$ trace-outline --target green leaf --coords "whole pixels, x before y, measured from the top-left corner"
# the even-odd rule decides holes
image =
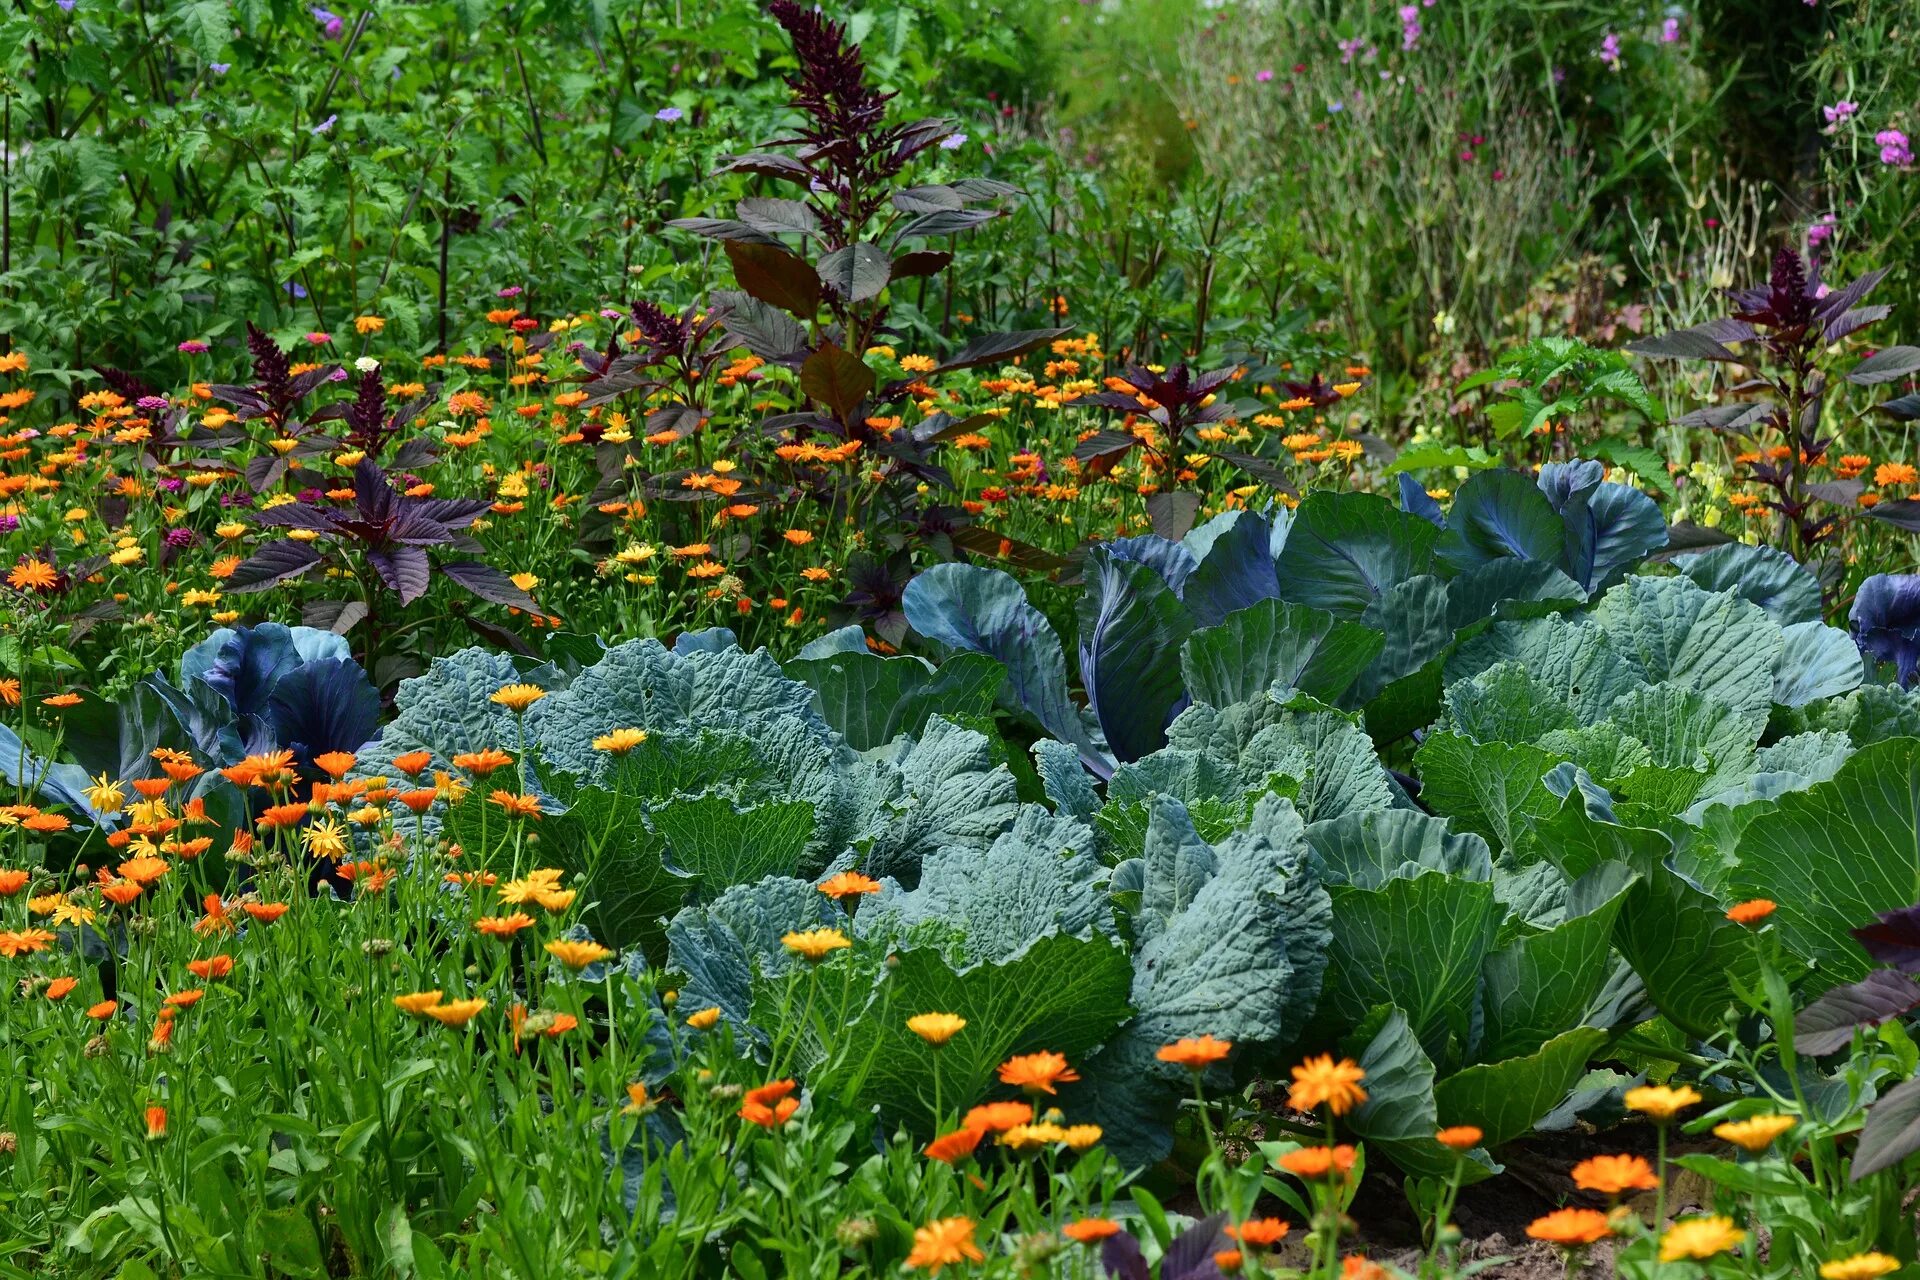
[[[1457,570],[1466,570],[1504,557],[1558,563],[1565,547],[1566,529],[1559,513],[1530,476],[1513,470],[1486,471],[1469,479],[1457,493],[1448,514],[1448,527],[1438,542],[1438,556]]]
[[[1772,701],[1774,667],[1784,647],[1780,630],[1761,609],[1731,592],[1709,593],[1687,578],[1631,577],[1605,594],[1590,616],[1592,626],[1606,634],[1615,650],[1648,685],[1671,681],[1694,689],[1764,723]]]
[[[934,1131],[932,1084],[937,1071],[942,1093],[942,1109],[951,1114],[984,1099],[993,1084],[996,1066],[1014,1054],[1050,1049],[1076,1061],[1109,1036],[1128,1014],[1127,992],[1132,970],[1123,947],[1107,936],[1082,938],[1053,933],[1038,938],[1008,958],[955,969],[937,948],[911,948],[899,951],[867,1007],[845,1030],[847,1043],[861,1046],[869,1066],[859,1096],[925,1135]],[[952,1012],[967,1020],[964,1031],[936,1050],[906,1028],[906,1019],[921,1012]]]
[[[1006,673],[1001,664],[982,654],[958,653],[936,667],[913,656],[886,657],[865,650],[798,659],[785,663],[785,672],[809,685],[816,693],[816,704],[824,718],[854,749],[864,751],[887,745],[902,734],[920,736],[930,716],[990,716]]]
[[[1592,443],[1585,448],[1595,457],[1622,468],[1650,484],[1670,501],[1678,501],[1678,490],[1667,467],[1665,457],[1655,450],[1616,438],[1609,438]]]
[[[1572,709],[1551,689],[1534,679],[1523,666],[1515,663],[1500,663],[1446,689],[1445,700],[1448,727],[1476,742],[1530,743],[1553,731],[1574,729],[1576,722]]]
[[[1441,468],[1449,469],[1462,467],[1472,470],[1485,470],[1499,465],[1499,459],[1478,446],[1450,446],[1437,443],[1427,443],[1409,446],[1401,450],[1383,474],[1386,479],[1403,472]]]
[[[1530,1132],[1535,1124],[1558,1106],[1584,1072],[1591,1056],[1608,1038],[1608,1033],[1600,1028],[1575,1027],[1551,1039],[1530,1054],[1471,1066],[1439,1081],[1433,1090],[1439,1119],[1445,1125],[1471,1124],[1481,1129],[1488,1147],[1497,1147]]]
[[[1675,557],[1672,562],[1677,569],[1710,593],[1730,590],[1764,609],[1780,626],[1820,620],[1823,613],[1821,588],[1817,579],[1789,555],[1774,548],[1734,542],[1703,552]]]
[[[1428,808],[1448,818],[1455,828],[1478,833],[1504,853],[1513,853],[1526,838],[1531,822],[1558,811],[1561,801],[1543,782],[1545,775],[1563,761],[1545,750],[1525,744],[1477,743],[1458,733],[1438,732],[1430,735],[1415,754],[1415,766],[1423,782],[1422,801]]]
[[[1482,999],[1484,1026],[1475,1056],[1481,1062],[1495,1062],[1533,1052],[1551,1038],[1578,1025],[1607,978],[1612,929],[1636,876],[1624,864],[1616,862],[1603,864],[1571,887],[1565,921],[1519,940],[1487,957],[1483,970]],[[1559,1101],[1556,1095],[1538,1115]]]
[[[1441,1123],[1434,1087],[1435,1068],[1414,1033],[1406,1014],[1395,1007],[1372,1010],[1340,1047],[1347,1056],[1355,1058],[1364,1071],[1368,1100],[1343,1120],[1343,1124],[1367,1144],[1369,1151],[1381,1151],[1408,1173],[1439,1177],[1453,1174],[1458,1156],[1434,1140]],[[1463,1185],[1476,1182],[1498,1171],[1483,1151],[1477,1150],[1466,1158],[1462,1171]]]
[[[1322,1012],[1356,1023],[1375,1005],[1393,1004],[1402,1009],[1429,1056],[1441,1055],[1450,1041],[1467,1042],[1471,1010],[1484,959],[1492,949],[1501,913],[1491,882],[1460,880],[1437,871],[1389,880],[1375,890],[1337,884],[1329,889],[1333,910],[1332,938]]]
[[[1182,649],[1180,663],[1186,689],[1194,701],[1223,706],[1291,688],[1329,703],[1340,696],[1383,649],[1385,636],[1358,623],[1340,621],[1324,611],[1271,598],[1228,615],[1220,625],[1192,632]]]
[[[676,800],[650,808],[648,817],[657,832],[666,839],[667,851],[675,865],[699,877],[707,890],[714,893],[727,886],[750,883],[769,875],[795,875],[800,869],[814,825],[814,808],[804,801],[771,801],[742,808],[724,797],[712,795]]]
[[[983,853],[1020,813],[1016,779],[1005,765],[996,761],[992,742],[984,735],[935,716],[919,740],[900,738],[882,763],[889,767],[884,780],[889,789],[875,796],[882,804],[863,862],[868,874],[916,880],[923,860],[937,850],[956,846]]]
[[[1282,597],[1294,603],[1312,606],[1349,620],[1359,619],[1370,606],[1396,584],[1434,570],[1434,546],[1441,532],[1422,518],[1404,513],[1384,497],[1363,493],[1340,493],[1324,490],[1312,493],[1296,508],[1286,541],[1275,562]]]
[[[1486,842],[1477,835],[1451,833],[1445,821],[1411,809],[1390,809],[1351,814],[1309,825],[1305,832],[1314,870],[1325,884],[1377,889],[1389,879],[1415,877],[1427,871],[1438,871],[1462,880],[1482,881],[1492,879],[1492,858]]]
[[[1631,890],[1615,929],[1615,944],[1641,978],[1653,1003],[1666,1018],[1694,1037],[1707,1037],[1720,1027],[1722,1017],[1734,999],[1730,978],[1749,986],[1757,986],[1759,970],[1750,933],[1725,919],[1721,905],[1661,864],[1644,871],[1642,881]]]
[[[1739,899],[1768,898],[1779,904],[1772,926],[1793,953],[1820,966],[1823,987],[1864,977],[1870,963],[1849,932],[1884,912],[1920,902],[1920,739],[1895,739],[1860,749],[1829,780],[1779,798],[1773,811],[1753,821],[1741,835],[1729,889]]]
[[[1783,648],[1774,668],[1772,701],[1780,706],[1795,707],[1850,692],[1864,681],[1861,654],[1848,633],[1816,620],[1786,625],[1782,630]]]
[[[779,977],[794,963],[779,941],[787,933],[843,923],[837,907],[806,880],[770,878],[754,884],[731,887],[708,905],[686,908],[674,917],[668,930],[668,968],[687,976],[679,988],[681,1005],[690,1011],[717,1006],[736,1027],[749,1028],[756,977]]]

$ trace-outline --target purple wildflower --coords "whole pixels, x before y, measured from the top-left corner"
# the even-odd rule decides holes
[[[1422,28],[1419,18],[1419,8],[1412,4],[1407,4],[1398,9],[1398,16],[1402,24],[1402,51],[1411,51],[1416,47],[1422,34]]]
[[[524,292],[524,287],[519,285],[510,285],[496,291],[496,296],[505,299],[517,297]]]
[[[210,348],[206,342],[194,338],[180,342],[177,346],[177,350],[184,354],[194,355],[206,353]]]
[[[1680,42],[1680,23],[1678,18],[1668,17],[1662,22],[1661,39],[1662,43],[1671,44]]]
[[[0,533],[12,533],[19,528],[19,520],[17,516],[9,515],[0,515]]]
[[[323,33],[328,39],[338,39],[344,31],[344,23],[339,16],[319,6],[310,6],[310,13],[316,22],[322,27]]]
[[[1274,73],[1272,69],[1268,68],[1257,71],[1254,77],[1257,83],[1267,83],[1274,79]]]
[[[1822,111],[1827,124],[1831,129],[1840,123],[1856,114],[1858,110],[1858,103],[1846,100],[1841,100],[1830,106],[1823,106]]]
[[[1621,62],[1621,45],[1619,35],[1609,31],[1604,37],[1597,55],[1599,59],[1611,69],[1617,70]]]
[[[164,536],[165,543],[168,547],[179,549],[193,545],[196,540],[196,534],[192,529],[183,527],[175,527],[167,530]]]
[[[165,397],[154,395],[139,397],[134,404],[143,413],[151,414],[165,411],[168,407],[168,402]]]
[[[339,117],[337,113],[329,115],[327,119],[310,128],[310,134],[317,136],[329,133]]]
[[[1876,133],[1873,140],[1880,148],[1879,156],[1883,165],[1899,167],[1907,167],[1913,163],[1913,156],[1907,135],[1901,131],[1889,129]]]
[[[939,145],[941,149],[948,151],[954,151],[964,146],[968,139],[968,135],[962,132],[952,134],[943,139]]]
[[[683,113],[680,108],[669,106],[656,111],[655,118],[660,121],[669,123],[678,121],[683,118]]]
[[[227,63],[210,63],[209,68],[216,76],[224,76],[231,69],[231,64]]]

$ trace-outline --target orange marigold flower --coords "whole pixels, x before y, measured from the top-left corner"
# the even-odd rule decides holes
[[[521,930],[531,927],[535,922],[531,916],[523,912],[515,912],[509,915],[482,917],[475,921],[475,928],[481,933],[498,938],[509,938]]]
[[[1271,1248],[1287,1235],[1291,1224],[1279,1218],[1269,1217],[1245,1222],[1236,1227],[1230,1226],[1226,1229],[1226,1235],[1244,1244],[1259,1248]]]
[[[89,1007],[86,1011],[86,1016],[90,1019],[97,1021],[102,1021],[113,1016],[119,1007],[117,1001],[111,1000],[104,1000]]]
[[[1480,1128],[1469,1125],[1445,1127],[1436,1133],[1435,1140],[1443,1146],[1456,1151],[1465,1151],[1477,1146],[1483,1141],[1483,1132]]]
[[[1611,1231],[1606,1215],[1596,1210],[1579,1208],[1562,1208],[1535,1220],[1526,1229],[1528,1235],[1537,1240],[1564,1247],[1573,1247],[1591,1244],[1610,1235]]]
[[[394,768],[409,777],[417,776],[431,766],[433,759],[432,751],[413,751],[396,756],[393,761]]]
[[[1616,1154],[1591,1157],[1576,1164],[1571,1172],[1574,1183],[1580,1189],[1610,1196],[1636,1191],[1653,1190],[1658,1186],[1658,1180],[1652,1167],[1646,1159],[1637,1155]]]
[[[282,902],[273,903],[248,903],[243,905],[243,909],[251,918],[264,924],[270,924],[281,918],[289,910],[289,904]]]
[[[880,892],[881,886],[878,881],[860,873],[851,871],[843,871],[829,878],[818,886],[820,892],[837,900]]]
[[[1315,1178],[1334,1173],[1344,1176],[1351,1171],[1357,1154],[1353,1146],[1342,1144],[1334,1147],[1319,1146],[1304,1147],[1279,1157],[1276,1163],[1284,1170],[1302,1178]]]
[[[357,764],[357,758],[352,752],[334,751],[314,756],[314,764],[335,779],[341,778]]]
[[[973,1154],[987,1130],[971,1128],[963,1128],[937,1137],[924,1148],[924,1152],[930,1159],[951,1165]]]
[[[234,963],[230,955],[219,954],[205,959],[189,961],[186,967],[188,971],[203,980],[219,980],[231,975]]]
[[[738,1113],[741,1118],[760,1127],[771,1129],[783,1126],[799,1108],[799,1099],[790,1096],[797,1085],[792,1079],[782,1079],[748,1090]]]
[[[62,976],[55,979],[49,984],[44,993],[45,997],[51,1001],[61,1000],[75,990],[79,984],[78,979],[70,976]]]
[[[1325,1104],[1338,1117],[1367,1101],[1368,1095],[1360,1083],[1366,1073],[1348,1058],[1336,1062],[1329,1054],[1308,1059],[1292,1069],[1293,1084],[1290,1091],[1288,1105],[1298,1111],[1312,1111]]]
[[[1774,901],[1766,899],[1755,899],[1736,904],[1725,912],[1726,919],[1744,926],[1756,925],[1768,918],[1777,910],[1777,905]]]
[[[1055,1084],[1074,1082],[1081,1078],[1070,1068],[1064,1055],[1049,1050],[1030,1054],[1014,1056],[999,1066],[998,1077],[1001,1082],[1034,1093],[1055,1094]]]
[[[1092,1245],[1118,1234],[1122,1228],[1118,1222],[1108,1218],[1094,1217],[1077,1220],[1062,1227],[1062,1234],[1077,1243]]]
[[[968,1261],[984,1261],[984,1255],[973,1239],[976,1224],[966,1217],[952,1217],[935,1221],[915,1230],[915,1243],[903,1265],[908,1269],[925,1269],[936,1276],[942,1268]]]
[[[1668,1120],[1680,1111],[1702,1101],[1702,1096],[1690,1086],[1641,1086],[1627,1091],[1623,1099],[1628,1109],[1645,1114],[1662,1121]]]
[[[479,776],[484,776],[513,763],[513,758],[505,752],[495,748],[488,748],[479,752],[462,753],[455,755],[452,762],[455,767]]]
[[[997,1101],[978,1105],[970,1109],[963,1120],[963,1126],[970,1129],[980,1129],[987,1132],[1003,1132],[1031,1122],[1034,1110],[1030,1104],[1020,1101]]]
[[[495,789],[489,794],[489,803],[501,808],[511,816],[528,818],[539,820],[543,815],[538,797],[530,794],[518,794],[501,789]]]
[[[1156,1050],[1156,1058],[1160,1061],[1182,1066],[1190,1071],[1199,1072],[1227,1057],[1232,1047],[1232,1042],[1217,1039],[1208,1033],[1197,1038],[1184,1038]]]
[[[392,1003],[403,1012],[416,1017],[425,1016],[428,1010],[440,1004],[443,997],[443,991],[436,989],[427,991],[404,994],[393,997]]]
[[[1886,487],[1892,485],[1912,485],[1920,481],[1920,472],[1914,465],[1905,463],[1883,463],[1874,469],[1874,483],[1876,487]]]
[[[0,869],[0,897],[8,897],[16,895],[30,883],[31,873],[22,869]]]
[[[100,891],[103,898],[118,906],[128,906],[139,898],[144,891],[144,886],[134,880],[116,879],[101,885]]]

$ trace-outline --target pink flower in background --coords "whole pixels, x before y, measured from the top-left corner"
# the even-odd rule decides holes
[[[1851,101],[1843,100],[1829,106],[1823,106],[1822,111],[1827,124],[1831,127],[1856,114],[1859,105]]]
[[[1678,43],[1680,39],[1679,18],[1670,17],[1663,20],[1661,35],[1662,42],[1667,44]]]
[[[1913,162],[1913,156],[1907,135],[1901,131],[1888,129],[1875,134],[1874,141],[1880,148],[1880,160],[1883,165],[1902,167],[1910,166]]]
[[[1833,213],[1827,213],[1809,226],[1806,237],[1809,254],[1811,255],[1834,236],[1837,219]]]
[[[1419,8],[1411,3],[1400,7],[1397,13],[1402,25],[1403,51],[1410,51],[1416,47],[1422,34],[1422,28],[1419,18]]]
[[[1256,73],[1255,78],[1256,82],[1261,83],[1266,83],[1274,80],[1274,72],[1270,69],[1262,69]]]
[[[1604,37],[1597,55],[1601,61],[1611,69],[1617,70],[1621,62],[1621,49],[1620,38],[1616,33],[1608,32]]]

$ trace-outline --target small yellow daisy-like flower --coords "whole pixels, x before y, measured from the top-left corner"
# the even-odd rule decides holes
[[[687,1024],[697,1030],[704,1031],[711,1030],[718,1022],[722,1011],[716,1006],[700,1009],[686,1018]]]
[[[490,695],[489,700],[498,705],[504,706],[516,712],[522,712],[538,701],[547,696],[547,692],[536,685],[525,683],[517,683],[504,686]]]
[[[424,1017],[427,1011],[440,1004],[444,993],[438,989],[401,995],[393,997],[393,1004],[403,1012],[416,1017]]]
[[[1895,1257],[1875,1252],[1868,1252],[1854,1255],[1822,1264],[1819,1270],[1820,1280],[1875,1280],[1900,1269],[1902,1264]]]
[[[953,1013],[930,1012],[915,1015],[907,1019],[906,1025],[911,1032],[929,1044],[935,1046],[943,1045],[966,1027],[967,1020]]]
[[[1680,1111],[1702,1101],[1702,1096],[1690,1086],[1641,1086],[1627,1091],[1623,1099],[1627,1108],[1661,1121],[1669,1120]]]
[[[1777,1139],[1794,1128],[1798,1122],[1796,1117],[1776,1114],[1764,1114],[1714,1126],[1713,1135],[1754,1154],[1764,1151]]]
[[[1064,1130],[1062,1140],[1066,1146],[1075,1151],[1084,1151],[1098,1143],[1104,1134],[1101,1126],[1090,1124],[1077,1124],[1068,1126]]]
[[[538,576],[529,572],[524,572],[511,575],[510,581],[523,592],[530,592],[540,584],[541,580]]]
[[[608,733],[597,736],[592,740],[592,745],[595,750],[614,755],[625,755],[635,747],[647,741],[648,735],[646,731],[635,728],[618,728]]]
[[[1045,1122],[1017,1125],[1003,1132],[997,1140],[999,1144],[1020,1152],[1032,1151],[1049,1144],[1065,1142],[1067,1132],[1061,1125]]]
[[[556,939],[545,943],[545,950],[569,969],[578,971],[591,964],[608,959],[616,954],[613,950],[591,940]]]
[[[813,963],[819,963],[833,952],[851,947],[851,941],[839,930],[831,928],[817,928],[801,932],[790,932],[781,937],[782,945],[791,952]]]
[[[1366,1074],[1357,1064],[1346,1058],[1336,1062],[1329,1054],[1308,1059],[1292,1069],[1293,1082],[1288,1105],[1299,1111],[1313,1111],[1323,1104],[1328,1106],[1334,1115],[1343,1115],[1368,1100],[1368,1093],[1360,1085]]]
[[[473,998],[433,1006],[424,1010],[425,1015],[446,1026],[455,1027],[464,1025],[488,1007],[488,1001],[483,998]]]
[[[1674,1262],[1684,1260],[1705,1260],[1735,1248],[1746,1239],[1746,1232],[1735,1227],[1731,1219],[1723,1214],[1683,1219],[1675,1223],[1660,1239],[1659,1255],[1661,1262]]]

